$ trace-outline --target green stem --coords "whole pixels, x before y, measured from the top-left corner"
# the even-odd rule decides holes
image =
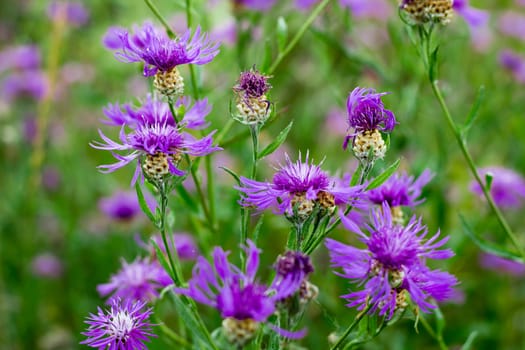
[[[144,0],[146,4],[152,12],[157,18],[165,28],[167,32],[170,37],[176,37],[176,35],[172,30],[169,24],[166,20],[161,14],[159,10],[157,8],[151,1],[152,0]]]
[[[270,74],[274,72],[281,62],[293,49],[305,33],[306,31],[315,19],[328,4],[332,0],[324,0],[317,5],[309,16],[296,34],[282,52],[280,52],[276,59],[270,68],[267,74]]]
[[[250,130],[252,141],[253,148],[252,155],[252,162],[251,179],[255,180],[256,177],[257,167],[258,158],[259,128],[257,125],[252,125],[251,127],[250,125]]]
[[[186,15],[187,27],[190,28],[191,28],[192,23],[191,8],[191,0],[186,0]]]
[[[433,338],[437,341],[441,350],[448,350],[448,347],[445,342],[441,334],[437,334],[432,328],[426,319],[420,315],[419,318],[420,321],[423,326],[431,336]]]
[[[448,125],[455,137],[463,156],[467,163],[470,170],[478,184],[479,184],[490,207],[496,216],[501,226],[521,256],[525,259],[525,249],[520,245],[519,241],[515,235],[498,207],[495,203],[489,190],[481,178],[470,154],[467,148],[466,143],[452,118],[445,101],[439,88],[437,80],[431,81],[432,89],[444,113]]]
[[[340,348],[346,338],[359,323],[366,314],[371,307],[372,305],[370,304],[363,310],[358,314],[356,316],[352,323],[350,325],[339,339],[335,345],[331,348],[331,350],[335,350]]]
[[[160,223],[159,227],[165,248],[169,263],[173,273],[174,281],[175,285],[180,286],[182,285],[182,275],[180,265],[177,254],[175,249],[175,259],[171,252],[170,245],[168,244],[166,222],[166,217],[168,202],[167,192],[166,187],[166,183],[162,182],[159,190],[161,199],[160,202]]]
[[[165,335],[175,343],[183,347],[184,348],[191,348],[191,344],[186,341],[186,339],[185,339],[176,333],[164,324],[161,320],[156,317],[155,316],[156,325],[160,328],[161,332]]]

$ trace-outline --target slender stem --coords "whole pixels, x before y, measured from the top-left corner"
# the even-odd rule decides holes
[[[166,20],[161,14],[159,10],[157,8],[151,1],[152,0],[144,0],[146,4],[152,12],[162,24],[165,28],[167,32],[170,37],[176,37],[176,35],[172,30],[169,24]]]
[[[183,347],[184,348],[190,348],[191,344],[186,341],[186,340],[164,324],[158,317],[155,317],[156,323],[156,325],[160,328],[161,332],[165,335],[175,343]]]
[[[332,0],[324,0],[317,5],[309,16],[296,34],[282,52],[280,52],[276,59],[270,68],[268,74],[273,73],[282,61],[293,49],[305,33],[306,31],[315,19],[330,2]]]
[[[186,17],[187,27],[190,28],[191,28],[192,24],[191,7],[191,0],[186,0]]]
[[[253,148],[252,155],[252,164],[251,177],[254,181],[256,177],[257,167],[258,158],[259,128],[257,125],[252,125],[251,127],[250,125],[250,130],[252,141]]]
[[[340,348],[346,338],[359,323],[371,307],[373,305],[369,304],[367,307],[358,314],[356,316],[352,323],[350,325],[339,339],[335,345],[331,348],[331,350],[335,350]]]
[[[436,333],[432,328],[426,319],[420,315],[419,319],[421,323],[430,335],[437,341],[439,345],[441,350],[448,350],[448,347],[445,342],[441,334]]]
[[[30,178],[30,186],[35,189],[39,187],[41,179],[40,170],[45,158],[46,138],[49,121],[51,107],[55,93],[57,79],[60,62],[60,53],[62,52],[63,34],[66,24],[66,18],[65,7],[62,6],[58,19],[54,22],[51,37],[51,45],[48,58],[47,67],[47,75],[49,83],[47,94],[38,106],[37,121],[37,129],[33,151],[30,160],[32,175]],[[30,189],[27,193],[34,193]]]
[[[439,88],[437,80],[431,81],[432,89],[443,111],[449,127],[453,133],[471,172],[480,186],[491,209],[496,216],[501,226],[521,256],[525,259],[525,250],[521,245],[498,207],[495,203],[491,194],[478,172],[473,160],[462,137],[460,132],[457,127],[452,118],[445,101]]]
[[[174,278],[174,283],[178,286],[182,286],[182,280],[179,261],[175,250],[175,259],[171,252],[170,246],[167,239],[166,216],[167,212],[168,200],[166,188],[166,183],[162,182],[159,189],[160,195],[160,223],[159,227],[165,248],[169,263],[173,273],[172,274]]]

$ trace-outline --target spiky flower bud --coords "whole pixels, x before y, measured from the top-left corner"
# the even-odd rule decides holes
[[[234,113],[233,118],[242,123],[247,125],[264,124],[271,112],[271,104],[266,95],[266,94],[272,86],[267,81],[269,77],[259,73],[254,67],[250,71],[242,72],[237,83],[233,88],[236,95],[236,110]]]

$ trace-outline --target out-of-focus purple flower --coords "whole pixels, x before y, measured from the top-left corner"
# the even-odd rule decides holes
[[[170,174],[178,176],[184,175],[183,171],[177,168],[178,163],[181,159],[183,154],[194,156],[203,156],[221,149],[212,145],[214,131],[201,139],[197,139],[181,129],[185,126],[190,125],[196,128],[204,126],[200,120],[203,113],[210,112],[205,106],[206,102],[194,106],[195,111],[189,110],[179,124],[175,124],[166,104],[148,98],[145,104],[135,110],[129,106],[124,106],[124,111],[117,105],[111,105],[104,111],[108,119],[108,124],[122,125],[119,137],[120,143],[112,140],[99,130],[99,134],[104,142],[92,142],[91,146],[98,149],[111,151],[118,162],[113,164],[98,166],[104,172],[113,172],[138,158],[135,174],[131,183],[135,183],[139,176],[145,175],[151,180],[159,180]],[[127,152],[124,156],[115,151]],[[126,126],[130,129],[126,134]]]
[[[58,278],[62,275],[63,271],[63,265],[61,261],[52,253],[46,252],[47,253],[42,253],[34,257],[31,263],[31,269],[34,275],[45,278],[50,278],[54,279]]]
[[[525,264],[511,260],[503,258],[499,256],[491,254],[486,253],[482,253],[479,258],[479,262],[481,266],[487,269],[496,271],[506,273],[513,276],[525,276]]]
[[[237,30],[236,23],[234,18],[229,17],[220,23],[210,31],[210,36],[213,41],[220,42],[224,45],[230,46],[234,46],[237,41]]]
[[[382,208],[372,211],[373,224],[365,226],[366,234],[353,222],[341,215],[342,222],[347,229],[358,234],[360,238],[366,245],[367,249],[359,249],[339,242],[332,239],[327,239],[326,244],[329,251],[332,266],[342,268],[341,276],[359,284],[364,289],[341,296],[349,301],[348,307],[358,306],[359,311],[370,305],[369,314],[378,311],[380,315],[385,315],[389,320],[397,309],[403,309],[408,306],[407,297],[424,312],[428,312],[435,307],[428,299],[432,298],[438,301],[443,301],[449,298],[457,281],[453,275],[439,270],[430,270],[425,264],[425,259],[447,259],[454,255],[450,249],[439,249],[447,242],[448,237],[438,240],[439,231],[429,239],[425,239],[428,232],[427,228],[414,216],[405,227],[392,222],[389,206],[385,203]]]
[[[500,16],[498,20],[498,26],[501,33],[508,36],[514,37],[523,41],[525,41],[525,16],[515,12],[516,11],[505,11]]]
[[[144,300],[149,301],[159,297],[159,291],[174,283],[158,262],[145,259],[137,259],[131,263],[122,260],[122,268],[115,274],[110,277],[110,282],[97,285],[97,291],[103,297],[111,295],[111,299],[119,298],[125,300],[140,301]]]
[[[46,190],[53,191],[59,190],[62,179],[61,175],[59,171],[56,167],[50,166],[46,166],[42,171],[42,184]]]
[[[89,13],[84,4],[80,2],[62,1],[52,1],[48,7],[47,12],[49,18],[54,21],[65,21],[71,25],[76,26],[81,26],[87,23],[89,19]]]
[[[179,260],[194,260],[198,255],[199,250],[192,235],[185,233],[173,233],[172,236],[167,238],[168,244],[170,244],[173,240],[177,253]],[[166,251],[165,246],[161,234],[157,234],[152,236],[150,240],[153,240],[161,250],[164,254]],[[155,253],[154,245],[150,242],[147,246],[148,250],[153,254]]]
[[[40,67],[41,61],[40,51],[38,47],[34,45],[24,45],[18,46],[9,47],[0,52],[0,73],[11,69],[18,70],[31,70],[36,69]]]
[[[47,77],[43,71],[35,69],[33,70],[25,70],[13,72],[5,77],[1,83],[0,94],[0,98],[4,99],[8,102],[12,101],[16,98],[22,96],[28,96],[37,100],[41,100],[45,97],[49,90]]]
[[[350,10],[353,17],[360,18],[373,18],[381,20],[386,20],[392,15],[393,11],[392,7],[388,1],[384,0],[339,0],[341,7],[346,7]]]
[[[233,0],[234,4],[237,8],[242,8],[242,7],[253,10],[260,11],[268,11],[273,7],[276,2],[276,0]]]
[[[131,220],[142,212],[135,192],[131,191],[117,191],[110,196],[102,198],[99,201],[98,205],[100,210],[109,217],[116,220],[125,221]],[[155,198],[147,192],[144,193],[146,202],[151,211],[155,211],[156,203]]]
[[[516,80],[521,83],[525,83],[525,57],[522,56],[509,49],[504,49],[500,54],[499,59],[500,63],[503,67],[511,72]]]
[[[518,208],[522,206],[525,199],[525,180],[522,175],[510,169],[501,167],[488,167],[484,168],[478,169],[480,175],[484,180],[487,174],[492,175],[491,194],[496,204],[503,208]],[[470,185],[470,189],[476,194],[482,198],[484,198],[482,189],[478,183],[473,180]]]
[[[298,9],[302,10],[306,10],[319,1],[320,0],[295,0],[295,5]]]
[[[89,325],[88,329],[81,334],[89,338],[79,343],[101,350],[107,349],[122,350],[148,350],[144,342],[148,342],[150,337],[156,337],[151,328],[153,326],[148,319],[152,312],[152,308],[145,308],[147,302],[141,301],[137,302],[125,301],[114,299],[111,303],[110,309],[103,311],[99,306],[97,314],[90,314],[85,322]]]
[[[341,109],[337,108],[332,108],[327,114],[325,120],[325,130],[332,135],[337,136],[346,136],[346,130],[348,126],[345,120],[345,111]]]
[[[418,205],[424,201],[424,199],[418,199],[422,192],[423,187],[430,182],[434,175],[432,173],[428,168],[416,179],[406,173],[397,173],[392,176],[380,186],[374,189],[368,191],[364,194],[370,202],[377,205],[381,205],[385,202],[391,207],[403,206],[414,207]]]
[[[297,281],[296,284],[300,284],[306,277],[314,271],[314,269],[311,263],[309,256],[305,255],[300,252],[287,251],[284,255],[278,257],[277,262],[275,265],[275,269],[277,273],[283,280],[288,279],[292,280]]]
[[[331,178],[317,165],[309,164],[308,153],[304,162],[300,159],[294,164],[286,154],[286,164],[281,166],[273,178],[273,182],[261,182],[243,177],[241,177],[241,187],[236,187],[243,195],[240,203],[244,206],[254,206],[260,211],[272,207],[277,209],[277,213],[286,215],[290,217],[294,215],[294,207],[297,207],[298,215],[307,217],[313,211],[314,205],[319,204],[323,209],[333,210],[338,204],[350,204],[360,193],[362,187],[339,186],[340,183]]]
[[[463,17],[471,29],[471,30],[477,28],[487,25],[490,17],[489,12],[485,10],[482,10],[471,7],[468,0],[453,0],[453,7],[454,11],[458,13],[462,17]]]
[[[175,288],[174,291],[192,298],[198,302],[216,308],[221,314],[227,337],[233,341],[243,343],[253,336],[259,323],[267,321],[268,317],[275,312],[277,302],[293,294],[299,289],[300,283],[294,274],[288,274],[284,276],[277,274],[270,287],[256,282],[256,274],[259,267],[259,257],[261,252],[252,241],[248,239],[247,246],[242,248],[246,251],[246,271],[242,271],[228,261],[228,253],[219,247],[215,247],[212,254],[214,264],[210,264],[203,256],[198,257],[197,262],[193,270],[193,275],[188,284],[188,288]],[[250,322],[250,327],[253,331],[248,338],[238,339],[233,338],[231,331],[240,324]],[[305,333],[301,332],[296,333],[286,332],[286,337],[300,337]]]
[[[128,63],[135,62],[145,62],[144,73],[145,76],[154,76],[158,71],[165,72],[169,72],[179,65],[186,64],[195,64],[200,65],[208,63],[218,54],[218,50],[219,44],[213,43],[208,39],[208,35],[204,33],[201,37],[201,27],[196,28],[192,38],[191,30],[186,31],[182,36],[175,40],[169,38],[165,32],[158,30],[150,23],[147,22],[140,28],[135,25],[133,34],[120,28],[114,27],[109,30],[105,37],[104,42],[109,49],[117,50],[115,55],[120,61]]]

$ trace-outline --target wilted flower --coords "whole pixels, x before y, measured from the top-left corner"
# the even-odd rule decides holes
[[[271,285],[267,286],[256,282],[255,278],[259,265],[259,256],[261,252],[252,241],[248,240],[247,245],[244,249],[246,253],[246,272],[242,271],[228,261],[228,253],[219,247],[215,247],[212,254],[213,258],[213,264],[209,263],[203,256],[199,257],[193,271],[193,277],[188,281],[188,289],[176,288],[175,292],[189,296],[196,301],[217,308],[223,318],[223,330],[226,337],[233,343],[243,345],[254,336],[260,323],[264,323],[276,311],[276,302],[291,295],[297,291],[299,286],[296,276],[289,273],[285,276],[277,275]],[[301,337],[303,332],[294,333],[283,330],[282,334],[288,337]],[[273,330],[280,331],[277,327],[269,325]]]
[[[105,111],[109,124],[122,125],[119,137],[120,143],[111,140],[99,130],[100,135],[104,142],[92,142],[91,146],[98,149],[111,151],[118,162],[114,164],[98,166],[104,172],[112,172],[137,159],[139,160],[132,183],[136,181],[142,169],[145,176],[152,181],[160,181],[170,174],[181,176],[185,173],[176,167],[184,154],[195,156],[203,156],[221,149],[212,145],[214,131],[201,139],[197,139],[190,134],[182,131],[183,127],[199,128],[203,126],[203,119],[209,110],[200,108],[193,113],[189,110],[178,124],[174,122],[167,105],[159,101],[148,99],[137,111],[128,106],[124,106],[125,112],[117,105],[110,105]],[[128,151],[126,155],[118,154],[114,151]],[[130,128],[129,133],[125,131],[126,127]]]
[[[144,300],[148,301],[159,297],[159,291],[168,286],[174,283],[162,267],[155,261],[150,261],[146,259],[137,259],[131,263],[122,260],[122,268],[115,274],[110,277],[110,282],[98,285],[97,290],[101,296],[107,296],[111,294],[111,299],[117,298],[127,300],[139,301]]]
[[[340,267],[344,271],[339,275],[363,286],[363,290],[355,291],[342,296],[349,301],[348,307],[358,306],[359,311],[370,305],[370,314],[378,310],[380,315],[386,315],[388,319],[392,318],[394,312],[398,309],[405,309],[408,305],[407,297],[425,313],[435,307],[428,299],[432,298],[438,301],[442,301],[450,297],[454,286],[457,282],[456,278],[451,274],[437,270],[430,270],[425,264],[425,259],[447,259],[454,255],[450,249],[439,249],[447,242],[448,237],[438,241],[439,232],[427,240],[427,227],[421,224],[421,219],[416,220],[415,215],[405,227],[392,222],[389,206],[385,202],[381,210],[374,210],[372,214],[373,223],[366,226],[367,235],[354,223],[342,216],[342,221],[346,228],[358,234],[360,238],[366,245],[367,249],[359,249],[339,242],[332,239],[327,239],[326,245],[329,250],[332,267]]]
[[[491,189],[490,191],[494,200],[497,205],[506,208],[517,208],[521,207],[525,198],[525,180],[522,175],[510,169],[501,167],[488,167],[479,169],[478,171],[483,180],[489,173],[492,177]],[[477,182],[473,181],[470,185],[472,191],[479,196],[483,198],[483,190]]]
[[[113,219],[124,221],[129,221],[142,212],[135,192],[129,191],[118,191],[107,197],[101,198],[98,203],[99,209],[109,217]],[[153,198],[147,191],[144,195],[149,208],[154,211],[156,204],[155,198]]]
[[[218,53],[219,44],[210,42],[207,34],[201,34],[201,28],[197,27],[192,37],[191,30],[187,30],[184,34],[176,39],[172,39],[163,31],[157,30],[151,23],[145,22],[141,28],[135,27],[133,35],[121,28],[111,28],[105,36],[104,42],[109,49],[116,50],[116,58],[123,62],[144,62],[144,76],[155,76],[154,85],[159,92],[167,96],[179,96],[183,94],[184,86],[183,79],[176,67],[183,64],[193,64],[202,65],[210,62]]]
[[[388,93],[376,93],[374,89],[358,88],[353,90],[348,97],[347,102],[348,121],[350,133],[346,138],[342,148],[346,149],[350,140],[352,140],[352,149],[355,155],[361,162],[372,163],[377,159],[382,159],[386,152],[386,145],[382,138],[380,131],[390,133],[394,128],[396,124],[396,120],[394,114],[390,111],[384,108],[381,97]]]
[[[449,23],[453,15],[453,0],[403,0],[399,8],[407,15],[409,20],[415,24],[419,25],[431,22],[443,24]]]
[[[403,222],[403,213],[400,207],[405,206],[413,208],[423,202],[425,199],[418,199],[422,193],[422,189],[434,177],[430,170],[426,169],[417,179],[405,173],[401,174],[397,173],[393,175],[379,187],[365,192],[364,196],[367,200],[376,205],[381,205],[386,202],[391,209],[394,222],[401,223]]]
[[[332,212],[338,204],[350,204],[361,191],[361,187],[340,186],[340,182],[332,179],[317,165],[309,164],[308,153],[304,162],[300,159],[294,164],[286,154],[286,164],[281,166],[274,176],[272,182],[261,182],[243,177],[241,177],[241,186],[236,188],[244,194],[240,202],[244,206],[255,206],[259,211],[272,207],[277,208],[277,213],[284,214],[290,218],[297,216],[303,219],[309,216],[317,204],[323,210]]]
[[[152,312],[151,308],[145,309],[145,302],[142,301],[134,302],[115,299],[111,302],[111,308],[105,311],[98,307],[98,314],[91,314],[85,322],[89,325],[87,332],[81,333],[89,338],[79,343],[101,350],[107,349],[124,350],[148,350],[143,342],[149,341],[148,337],[157,337],[152,332],[151,328],[152,324],[148,320]]]
[[[266,94],[272,86],[267,81],[269,77],[260,73],[255,69],[253,68],[249,71],[242,72],[237,83],[233,88],[233,89],[236,94],[236,107],[237,111],[234,116],[235,119],[244,124],[250,125],[257,124],[263,124],[267,119],[271,111],[271,104],[266,95]]]

